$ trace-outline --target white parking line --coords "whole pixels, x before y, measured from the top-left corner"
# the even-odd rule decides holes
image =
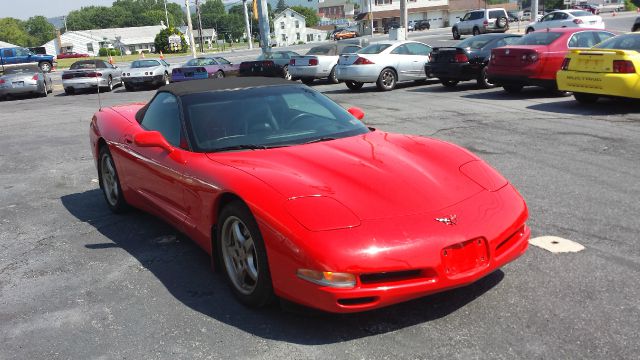
[[[586,248],[584,246],[576,242],[566,239],[554,236],[543,236],[541,237],[537,237],[529,240],[530,244],[541,248],[554,253],[578,252],[583,250]]]

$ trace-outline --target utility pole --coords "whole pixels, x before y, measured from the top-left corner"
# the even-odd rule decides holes
[[[405,40],[407,39],[408,27],[408,12],[407,7],[406,0],[400,0],[400,26],[404,31],[403,38],[397,40]]]
[[[198,17],[198,27],[199,31],[200,47],[201,53],[205,54],[204,53],[204,47],[203,36],[202,27],[201,16],[199,0],[195,0],[197,19]]]
[[[166,21],[166,27],[169,28],[169,23],[168,16],[167,5],[166,0],[164,0],[164,6]]]
[[[531,22],[535,22],[537,21],[538,7],[538,0],[532,0],[531,5]]]
[[[190,45],[193,59],[194,58],[196,58],[195,43],[193,33],[193,29],[189,4],[188,0],[185,0],[186,9],[187,13],[187,20],[189,35]]]
[[[245,30],[247,34],[248,39],[248,43],[249,49],[253,49],[252,40],[251,28],[250,26],[248,13],[247,6],[247,0],[243,0],[244,22],[245,20]]]
[[[270,30],[268,13],[267,0],[255,0],[259,2],[258,10],[259,16],[259,22],[260,36],[261,40],[260,42],[263,53],[270,51]]]
[[[370,28],[371,33],[370,35],[372,39],[373,37],[374,32],[373,23],[373,13],[372,0],[370,0],[368,1],[369,15],[368,13],[369,18]]]

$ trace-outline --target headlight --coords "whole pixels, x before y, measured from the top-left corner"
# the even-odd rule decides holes
[[[354,274],[323,271],[325,272],[306,269],[297,269],[297,276],[300,278],[319,285],[337,288],[354,288],[356,283],[356,278]]]

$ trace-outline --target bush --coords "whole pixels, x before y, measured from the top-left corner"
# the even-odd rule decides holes
[[[100,56],[119,56],[121,55],[121,51],[118,49],[112,49],[104,48],[100,48],[98,54]]]

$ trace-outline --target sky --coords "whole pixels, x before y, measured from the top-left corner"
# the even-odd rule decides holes
[[[48,18],[65,15],[72,10],[77,10],[84,6],[89,6],[93,5],[100,6],[111,6],[114,0],[0,0],[0,18],[9,17],[25,20],[33,16],[42,15]],[[184,0],[166,0],[169,2],[174,2],[184,5]]]

